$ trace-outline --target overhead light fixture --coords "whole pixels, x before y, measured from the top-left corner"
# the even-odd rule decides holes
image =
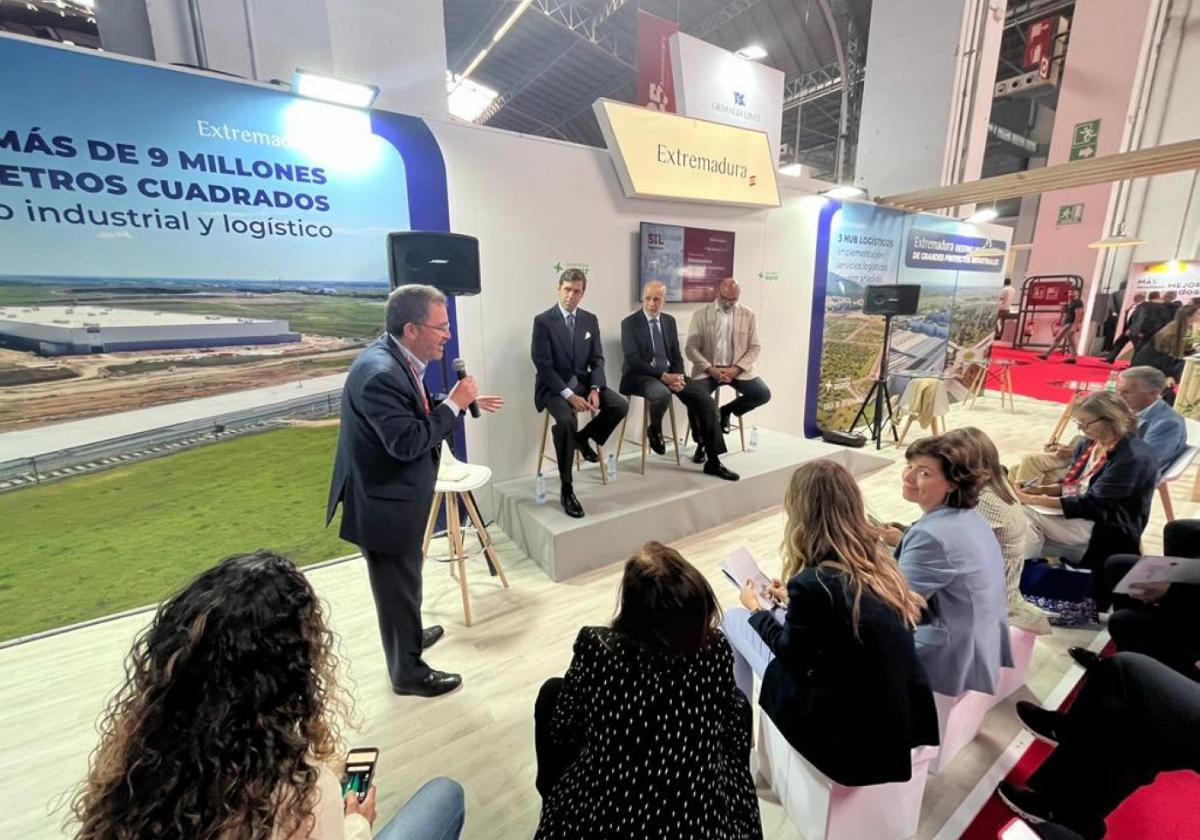
[[[759,44],[752,44],[736,51],[737,56],[746,60],[759,60],[765,58],[768,54],[766,50]]]
[[[363,109],[368,109],[380,94],[380,89],[375,86],[342,80],[316,74],[297,68],[293,74],[291,90],[295,94],[309,98],[346,106]]]
[[[799,163],[790,163],[782,166],[778,169],[779,174],[796,177],[804,175],[804,166]]]
[[[497,91],[472,80],[455,80],[447,79],[448,99],[448,108],[451,115],[467,122],[475,122],[488,107],[499,96]]]
[[[1089,243],[1089,248],[1097,249],[1129,247],[1146,244],[1146,240],[1125,234],[1125,222],[1121,221],[1114,232],[1110,235],[1103,238]]]
[[[981,224],[993,221],[999,215],[997,209],[994,207],[985,208],[978,210],[964,221],[969,224]]]
[[[493,36],[491,40],[493,44],[497,43],[507,32],[532,3],[533,0],[520,0],[517,7],[504,22]]]
[[[866,190],[857,186],[849,185],[840,185],[820,193],[826,197],[840,200],[853,198],[866,194]]]

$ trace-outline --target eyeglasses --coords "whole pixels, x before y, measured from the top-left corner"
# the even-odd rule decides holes
[[[416,323],[415,325],[419,327],[423,327],[434,330],[448,337],[451,333],[449,324],[441,325],[435,325],[424,323]]]
[[[1075,425],[1081,430],[1086,431],[1089,426],[1097,422],[1101,422],[1104,418],[1096,418],[1085,422],[1075,419]]]

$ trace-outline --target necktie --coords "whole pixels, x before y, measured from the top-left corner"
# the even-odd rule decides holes
[[[575,315],[573,311],[566,316],[566,322],[570,338],[571,358],[572,362],[574,362],[575,356]]]
[[[655,366],[665,371],[669,366],[666,355],[664,342],[658,318],[651,318],[651,336],[654,353]]]
[[[425,409],[427,414],[431,414],[431,407],[424,385],[422,378],[415,365],[409,364],[409,366],[419,391],[423,400]]]

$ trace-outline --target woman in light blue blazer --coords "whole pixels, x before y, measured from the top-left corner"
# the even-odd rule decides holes
[[[907,464],[902,481],[904,498],[919,505],[924,514],[901,539],[897,557],[911,588],[927,600],[927,611],[915,632],[918,658],[924,667],[934,692],[954,697],[968,690],[994,693],[1001,665],[1012,666],[1006,603],[1004,564],[999,544],[992,530],[974,508],[987,476],[977,466],[970,450],[958,439],[940,436],[916,441],[906,451]]]

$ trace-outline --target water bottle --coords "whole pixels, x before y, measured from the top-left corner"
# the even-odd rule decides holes
[[[545,504],[547,500],[546,485],[545,479],[543,473],[538,472],[535,481],[535,502],[539,505]]]
[[[757,426],[752,426],[747,443],[747,447],[748,451],[755,451],[758,446],[758,439],[759,439]]]
[[[617,463],[615,453],[609,452],[606,458],[606,468],[607,478],[609,482],[615,481],[617,477]]]

